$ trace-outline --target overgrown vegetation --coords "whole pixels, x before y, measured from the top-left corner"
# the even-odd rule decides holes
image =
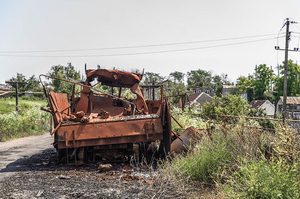
[[[196,109],[192,109],[191,112],[183,112],[182,113],[181,109],[177,108],[174,107],[172,113],[172,114],[176,119],[183,127],[184,128],[189,128],[187,127],[193,126],[198,129],[204,129],[205,127],[205,123],[203,122],[201,118],[193,116],[193,114],[194,114],[198,113]],[[172,121],[172,130],[176,132],[180,132],[182,130],[180,126],[174,121]]]
[[[296,131],[278,122],[271,121],[266,118],[246,118],[250,113],[248,109],[244,109],[244,103],[234,98],[223,107],[220,105],[215,109],[217,114],[234,114],[236,119],[228,122],[217,117],[205,117],[206,120],[199,118],[198,121],[203,127],[204,121],[208,124],[214,124],[216,130],[212,131],[206,131],[201,141],[197,143],[196,147],[183,154],[177,154],[163,164],[163,172],[172,178],[176,182],[180,182],[179,187],[183,184],[187,184],[199,187],[199,185],[206,187],[211,187],[216,191],[219,196],[226,198],[300,198],[300,188],[299,184],[300,176],[299,168],[300,136]],[[186,119],[188,112],[176,114],[177,119],[181,121]],[[273,130],[265,128],[264,119],[269,122]],[[208,103],[206,107],[213,108]],[[232,112],[226,112],[227,107]],[[216,102],[211,102],[216,106]],[[204,108],[204,112],[209,110]]]
[[[47,129],[48,123],[50,118],[49,114],[40,110],[40,106],[47,103],[44,101],[29,100],[25,97],[24,99],[20,98],[19,105],[19,112],[15,112],[15,99],[0,99],[0,113],[1,111],[0,118],[0,141],[4,141],[16,138],[34,135],[43,134]]]

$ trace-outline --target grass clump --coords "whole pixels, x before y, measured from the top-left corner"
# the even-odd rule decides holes
[[[267,163],[262,160],[256,162],[252,162],[244,161],[240,166],[238,170],[231,176],[227,186],[224,186],[224,192],[227,197],[234,198],[267,198],[265,199],[274,198],[300,198],[299,176],[298,164],[294,164],[290,165],[283,162],[282,161],[276,162],[271,161]]]
[[[235,162],[234,157],[230,150],[235,147],[230,141],[229,138],[226,142],[221,141],[225,138],[223,134],[215,134],[212,138],[214,139],[212,143],[208,135],[204,135],[200,144],[199,142],[195,149],[191,149],[186,153],[181,154],[177,154],[169,162],[165,163],[164,168],[165,171],[170,174],[173,170],[172,176],[173,175],[177,178],[183,178],[189,181],[199,181],[211,184],[217,179],[221,178],[219,172],[229,169],[233,162]]]

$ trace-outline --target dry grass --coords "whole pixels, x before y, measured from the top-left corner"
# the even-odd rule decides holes
[[[224,189],[230,187],[233,182],[233,177],[242,168],[246,168],[248,164],[255,168],[265,164],[270,166],[270,170],[278,171],[278,176],[270,176],[279,179],[279,176],[289,175],[288,171],[284,169],[284,165],[288,164],[293,166],[299,162],[300,141],[300,137],[295,130],[274,122],[275,131],[264,130],[256,120],[245,120],[245,118],[240,118],[237,123],[233,124],[221,123],[214,123],[214,121],[209,122],[215,125],[215,131],[208,130],[201,140],[194,149],[190,149],[186,154],[178,154],[172,158],[162,163],[162,172],[167,176],[168,180],[181,190],[195,190],[194,195],[198,197],[214,198],[219,195],[221,197],[229,197],[228,192],[224,193]],[[249,176],[249,178],[253,177],[253,179],[244,179],[247,180],[262,180],[255,176]],[[279,162],[274,165],[267,164],[268,161]],[[297,175],[297,171],[293,170],[291,176]],[[265,175],[263,172],[261,175]],[[276,184],[271,186],[277,186]],[[234,195],[230,195],[232,198]]]

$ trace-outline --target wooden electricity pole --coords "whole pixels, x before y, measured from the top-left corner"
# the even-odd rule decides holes
[[[285,57],[284,74],[284,79],[283,96],[283,123],[285,123],[285,120],[287,115],[286,108],[287,92],[287,77],[288,61],[288,52],[290,36],[289,28],[290,22],[288,18],[287,17],[286,26],[286,34],[285,51]]]
[[[28,84],[25,82],[17,82],[9,81],[5,81],[5,83],[11,84],[15,84],[16,88],[16,110],[18,113],[18,84]]]
[[[297,51],[300,49],[296,48],[292,49],[294,50],[289,50],[289,42],[290,38],[289,25],[298,22],[292,21],[290,21],[288,17],[283,27],[286,26],[286,33],[285,50],[284,48],[285,53],[284,70],[284,77],[283,94],[283,109],[282,114],[283,118],[283,122],[285,125],[285,121],[287,116],[286,106],[287,96],[287,79],[288,61],[288,51]],[[278,50],[282,50],[284,49],[280,49],[279,46],[275,46],[275,49]]]

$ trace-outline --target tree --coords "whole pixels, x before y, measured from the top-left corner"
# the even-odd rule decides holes
[[[270,90],[270,88],[271,80],[274,74],[273,75],[273,70],[269,68],[264,64],[261,65],[257,66],[256,66],[255,70],[254,91],[255,99],[259,99],[260,100],[264,99],[264,95],[263,95],[265,91]]]
[[[28,83],[25,85],[25,89],[28,90],[32,90],[39,86],[40,82],[38,78],[35,77],[35,75],[32,75],[26,82]]]
[[[23,74],[19,73],[18,72],[16,77],[9,78],[11,79],[8,81],[15,82],[24,82],[28,84],[20,84],[18,85],[18,89],[20,92],[29,91],[27,90],[32,90],[37,87],[38,87],[40,83],[38,79],[33,75],[28,79],[26,79],[26,78]],[[16,84],[10,84],[13,86]]]
[[[175,84],[176,82],[177,80],[177,83],[181,83],[182,82],[185,75],[185,74],[181,72],[176,71],[171,73],[170,72],[169,76],[173,77],[174,81]]]
[[[233,85],[233,84],[228,77],[228,74],[222,73],[220,77],[221,79],[222,84],[225,85]]]
[[[75,71],[74,65],[73,67],[69,62],[67,66],[58,65],[54,66],[52,66],[50,70],[47,74],[50,76],[51,76],[72,81],[80,80],[80,72],[76,70]],[[63,93],[67,93],[69,97],[72,93],[72,84],[67,82],[55,79],[51,79],[51,83],[54,88],[54,92]]]
[[[288,61],[287,81],[287,95],[290,96],[300,96],[300,78],[299,80],[300,72],[300,66],[295,63],[291,60]],[[275,86],[276,91],[278,91],[277,99],[278,98],[281,96],[283,96],[283,92],[284,66],[284,62],[283,65],[280,65],[281,72],[282,76],[280,77],[276,77],[274,78]]]
[[[184,95],[186,94],[188,95],[192,93],[192,91],[188,91],[186,86],[182,83],[178,83],[168,82],[168,85],[164,85],[164,92],[165,96],[173,96],[170,99],[171,103],[176,104],[180,101],[180,95]],[[170,88],[172,89],[169,89]]]
[[[164,77],[159,75],[159,73],[147,72],[146,72],[144,76],[144,83],[150,84],[148,83],[153,82],[157,83],[160,82],[164,80]]]
[[[14,82],[25,82],[27,83],[26,77],[22,74],[21,73],[17,73],[17,76],[15,77],[10,78],[9,81]],[[25,86],[27,84],[18,84],[18,88],[19,92],[23,92],[26,91]],[[12,87],[13,85],[13,88],[15,88],[15,84],[9,83]]]
[[[221,97],[222,95],[223,85],[221,77],[222,76],[216,75],[214,76],[213,77],[213,81],[215,93],[216,96]]]
[[[250,103],[253,99],[254,95],[254,91],[253,86],[255,85],[254,80],[254,79],[253,75],[248,75],[248,77],[242,76],[240,76],[237,80],[236,86],[238,87],[236,93],[239,94],[243,93],[247,93],[247,98]]]
[[[219,97],[214,97],[215,99],[208,103],[205,103],[202,107],[202,113],[209,117],[213,119],[222,119],[222,115],[249,115],[250,111],[250,106],[249,106],[247,101],[246,101],[239,95],[232,95],[230,94],[225,96]],[[228,120],[232,121],[236,121],[236,118],[234,118],[228,117]],[[221,115],[218,117],[215,115]]]
[[[199,69],[197,70],[191,70],[191,71],[187,73],[187,82],[189,87],[212,87],[212,73],[204,70]]]

